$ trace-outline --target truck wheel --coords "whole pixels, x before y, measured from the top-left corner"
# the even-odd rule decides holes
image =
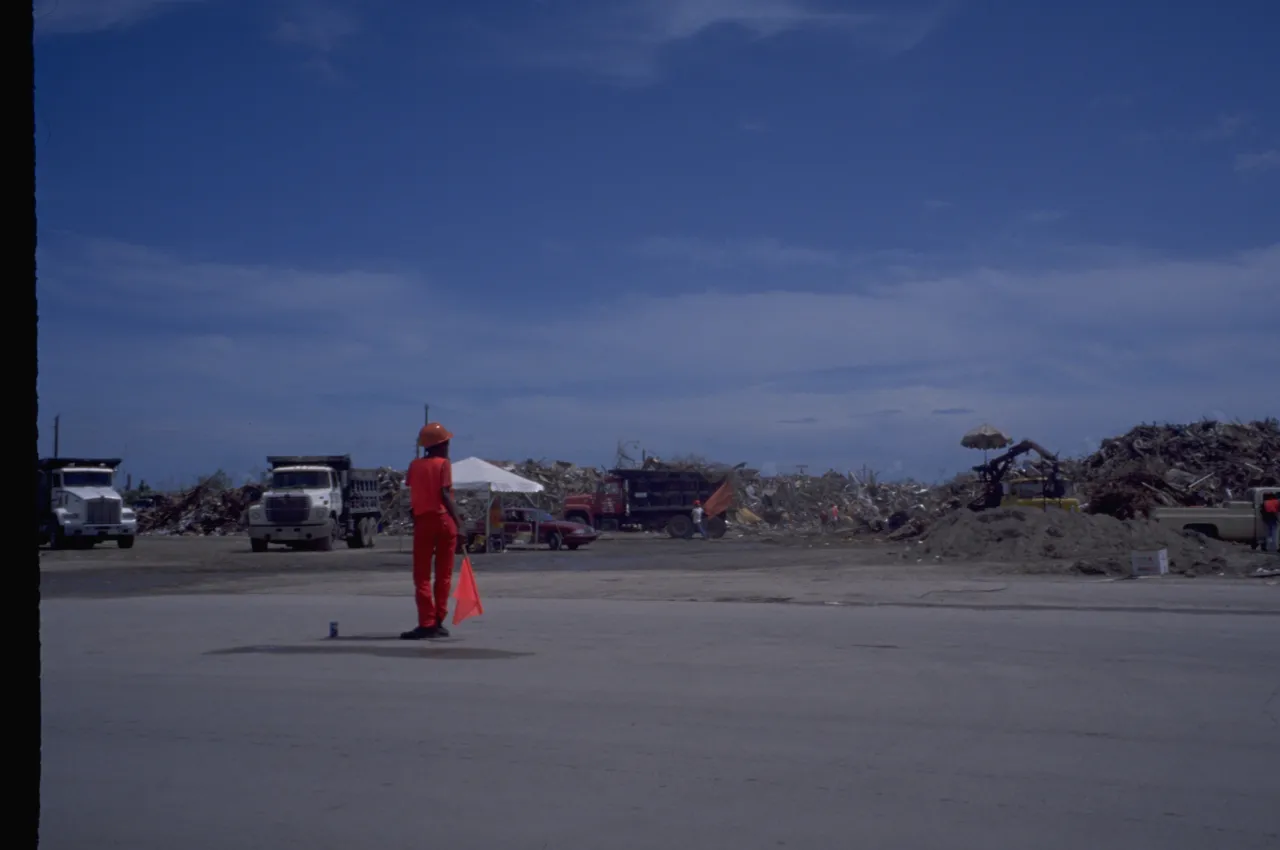
[[[268,551],[268,544],[265,539],[257,538],[250,538],[251,551],[255,553],[262,553]]]
[[[350,536],[346,537],[346,543],[349,549],[354,549],[364,548],[364,538],[365,520],[356,520],[354,533]]]
[[[723,537],[727,530],[727,522],[723,516],[716,516],[708,520],[706,524],[708,536],[713,539],[719,539]]]
[[[316,548],[320,551],[334,551],[337,541],[341,536],[341,526],[336,518],[331,518],[327,530],[326,536],[321,538],[317,541]]]
[[[666,526],[666,532],[671,538],[681,539],[690,537],[693,532],[693,524],[691,518],[683,515],[679,515],[671,517]]]
[[[558,533],[552,532],[548,538],[548,542],[549,548],[553,551],[560,550],[562,543],[562,538]]]
[[[119,549],[130,549],[134,547],[136,536],[128,536],[126,537],[117,538],[117,544]]]

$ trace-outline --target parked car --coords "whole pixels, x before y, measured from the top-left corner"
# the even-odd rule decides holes
[[[501,529],[492,529],[494,536],[500,536],[503,546],[521,538],[531,539],[536,526],[537,530],[537,543],[548,545],[550,549],[557,550],[563,547],[575,550],[598,539],[600,533],[591,527],[581,523],[558,519],[546,511],[532,508],[505,508],[503,512],[505,520]],[[482,549],[484,544],[485,524],[482,518],[467,526],[468,549]]]

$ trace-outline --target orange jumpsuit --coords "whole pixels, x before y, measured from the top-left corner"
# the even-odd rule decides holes
[[[447,458],[427,457],[413,460],[407,475],[414,518],[413,559],[413,578],[419,626],[429,628],[445,623],[452,581],[454,558],[459,530],[445,508],[441,490],[452,487],[451,463]],[[432,579],[432,563],[434,559],[434,583]]]

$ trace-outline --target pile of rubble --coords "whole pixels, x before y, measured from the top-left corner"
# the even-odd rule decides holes
[[[1247,488],[1280,484],[1280,420],[1270,419],[1246,423],[1204,421],[1187,425],[1140,425],[1121,437],[1104,440],[1096,453],[1064,465],[1065,472],[1074,479],[1087,500],[1089,512],[1127,519],[1149,515],[1154,507],[1216,505],[1232,498],[1240,498]]]
[[[240,529],[243,515],[251,503],[259,498],[263,490],[262,486],[252,485],[229,489],[214,488],[207,480],[185,492],[175,495],[154,494],[149,506],[138,510],[139,533],[162,534],[223,534],[232,533]]]
[[[1280,483],[1280,421],[1272,419],[1249,423],[1202,422],[1188,425],[1142,425],[1121,436],[1104,441],[1098,451],[1081,459],[1063,461],[1063,473],[1075,482],[1089,512],[1127,520],[1145,516],[1158,505],[1213,505],[1241,494],[1247,487]],[[774,534],[801,535],[837,532],[844,536],[875,535],[897,540],[918,539],[941,520],[970,515],[964,506],[980,492],[976,476],[969,472],[941,485],[909,481],[885,482],[872,470],[769,476],[743,466],[731,467],[694,460],[665,462],[649,456],[645,465],[699,468],[712,481],[731,479],[736,495],[728,516],[736,535]],[[139,511],[141,530],[154,533],[226,533],[239,528],[246,507],[263,491],[255,485],[220,491],[203,484],[178,496],[160,499],[155,507]],[[494,462],[545,487],[545,491],[527,499],[533,505],[557,514],[568,495],[594,492],[608,471],[603,468],[580,466],[564,461]],[[410,528],[411,510],[402,470],[385,468],[378,470],[385,532],[401,532]],[[458,492],[459,507],[469,516],[481,515],[483,495]],[[1009,477],[1037,473],[1030,467],[1009,472]]]
[[[904,557],[932,556],[938,559],[1017,564],[1021,567],[1037,564],[1088,574],[1128,574],[1132,551],[1167,549],[1171,571],[1189,574],[1231,571],[1246,572],[1264,559],[1238,547],[1145,519],[1123,520],[1103,515],[1018,508],[999,508],[978,513],[962,510],[938,521]]]

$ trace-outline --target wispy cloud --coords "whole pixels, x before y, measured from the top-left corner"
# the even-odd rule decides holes
[[[1226,141],[1237,137],[1250,127],[1252,123],[1252,116],[1244,111],[1220,115],[1213,124],[1203,129],[1197,134],[1200,139],[1206,141]]]
[[[1274,406],[1255,392],[1265,381],[1266,361],[1247,358],[1226,375],[1214,366],[1231,352],[1265,349],[1273,331],[1256,306],[1274,298],[1280,246],[1198,262],[1151,259],[1030,273],[986,268],[897,282],[870,277],[841,292],[799,291],[788,268],[777,268],[773,290],[741,293],[704,291],[697,263],[685,264],[683,295],[628,295],[565,313],[499,315],[451,296],[464,282],[440,288],[427,276],[402,271],[320,270],[195,261],[148,248],[104,241],[59,244],[46,238],[41,245],[41,401],[83,422],[97,416],[102,434],[145,447],[152,463],[188,469],[191,445],[210,445],[247,463],[273,449],[326,452],[339,445],[369,456],[370,462],[401,462],[406,429],[416,422],[424,391],[439,414],[474,436],[469,451],[499,455],[558,454],[581,460],[607,457],[619,437],[638,438],[651,448],[792,463],[837,456],[918,458],[930,474],[955,454],[950,433],[973,418],[1053,444],[1151,419],[1199,416],[1202,407],[1252,416]],[[84,359],[110,349],[114,367],[88,387],[82,381]],[[281,397],[281,376],[294,376],[307,389]],[[1208,285],[1223,309],[1206,313],[1201,306]],[[119,443],[95,446],[87,434],[83,451],[120,451]],[[423,367],[443,360],[450,365],[426,378]],[[892,430],[879,426],[885,411],[897,411]],[[181,439],[150,433],[160,427],[178,429]],[[804,446],[786,442],[803,424]],[[984,341],[995,326],[999,356]],[[1192,400],[1184,392],[1188,384],[1205,388]],[[476,345],[476,327],[486,328],[484,344]],[[175,409],[175,393],[190,401]]]
[[[296,5],[291,14],[279,21],[272,36],[278,43],[303,52],[306,57],[305,67],[332,81],[340,81],[345,79],[334,60],[334,53],[359,31],[359,23],[354,17],[339,8],[321,3],[310,2]]]
[[[1240,172],[1250,172],[1255,173],[1269,171],[1280,168],[1280,149],[1271,149],[1254,153],[1242,153],[1237,155],[1235,159],[1235,171]]]
[[[1068,213],[1066,211],[1055,209],[1040,209],[1027,212],[1024,217],[1026,221],[1035,224],[1044,224],[1059,221],[1067,217]]]
[[[542,45],[523,56],[538,64],[580,69],[630,84],[645,84],[659,78],[664,55],[715,30],[736,31],[750,41],[771,39],[789,33],[824,32],[842,36],[861,49],[891,55],[912,49],[931,34],[954,3],[907,4],[910,8],[886,12],[834,10],[808,0],[594,0],[575,7],[575,14],[557,16]]]
[[[206,0],[36,0],[33,10],[36,35],[79,34],[126,28],[169,11]]]

